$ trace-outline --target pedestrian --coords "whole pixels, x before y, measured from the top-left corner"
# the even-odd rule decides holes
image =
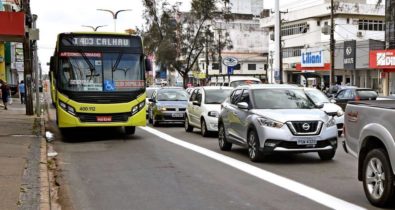
[[[6,82],[0,79],[1,88],[0,86],[2,99],[4,105],[4,109],[6,110],[8,109],[7,107],[7,103],[9,99],[10,95],[10,89]]]
[[[23,80],[22,80],[19,85],[18,88],[20,94],[20,98],[21,104],[24,104],[25,102],[25,85]]]

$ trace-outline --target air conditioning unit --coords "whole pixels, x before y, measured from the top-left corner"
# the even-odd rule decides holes
[[[321,32],[326,35],[330,34],[330,26],[328,25],[326,25],[321,28]]]
[[[274,33],[271,33],[270,36],[270,40],[274,41],[275,40],[274,35]]]
[[[362,31],[358,31],[357,33],[357,37],[362,38],[363,36],[363,32]]]

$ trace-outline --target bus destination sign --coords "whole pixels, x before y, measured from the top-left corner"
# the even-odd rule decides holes
[[[118,38],[91,37],[76,37],[72,38],[72,44],[75,46],[94,47],[131,47],[130,39],[124,38]]]

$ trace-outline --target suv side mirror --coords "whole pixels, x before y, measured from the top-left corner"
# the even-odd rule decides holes
[[[154,101],[152,98],[148,98],[149,103],[150,102],[154,102]]]
[[[322,103],[318,103],[314,106],[318,109],[322,109],[324,106],[324,104]]]
[[[336,100],[335,99],[331,99],[330,102],[332,103],[336,103]]]
[[[237,102],[237,107],[240,109],[244,109],[244,110],[249,108],[249,105],[245,102],[239,102],[238,104]]]

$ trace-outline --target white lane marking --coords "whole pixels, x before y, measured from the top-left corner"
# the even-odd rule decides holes
[[[332,209],[337,209],[342,210],[346,209],[349,210],[353,209],[358,210],[366,209],[356,205],[340,199],[325,193],[313,188],[273,173],[248,164],[230,157],[220,154],[199,146],[186,142],[171,136],[167,134],[152,128],[148,127],[140,127],[140,128],[165,140],[201,154],[208,157],[216,160],[239,170],[263,180],[300,195]]]

